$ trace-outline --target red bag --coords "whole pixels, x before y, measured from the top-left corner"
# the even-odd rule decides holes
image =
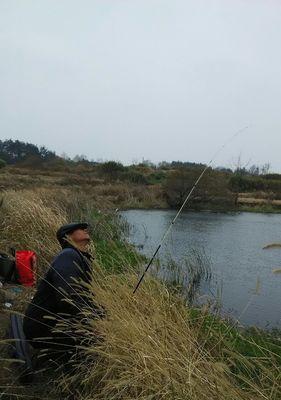
[[[19,250],[21,251],[16,251],[15,258],[16,261],[17,279],[19,283],[25,286],[34,286],[36,282],[36,278],[35,274],[37,261],[36,253],[32,251],[28,250]]]

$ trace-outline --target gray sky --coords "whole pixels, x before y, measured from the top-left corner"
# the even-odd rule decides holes
[[[207,162],[216,150],[231,136],[246,125],[251,126],[218,156],[215,164],[230,166],[241,156],[242,161],[261,164],[271,162],[272,170],[281,171],[281,0],[98,0],[0,0],[0,139],[10,138],[29,141],[72,156],[83,153],[91,159],[114,159],[127,163],[144,158],[155,162],[177,160]]]

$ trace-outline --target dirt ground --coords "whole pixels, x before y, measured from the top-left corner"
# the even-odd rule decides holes
[[[7,285],[0,287],[0,369],[0,399],[2,400],[27,398],[34,400],[51,399],[51,397],[44,395],[45,389],[42,393],[42,384],[41,377],[37,376],[31,386],[23,386],[18,379],[22,373],[22,365],[11,359],[11,355],[9,351],[9,344],[8,333],[10,322],[10,317],[11,313],[18,313],[23,314],[26,307],[34,292],[34,288],[26,288],[22,286],[5,284]],[[43,384],[44,389],[47,387]]]

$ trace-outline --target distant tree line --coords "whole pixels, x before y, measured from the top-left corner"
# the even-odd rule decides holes
[[[238,166],[234,171],[234,172],[236,175],[245,176],[249,175],[252,176],[265,176],[270,173],[269,172],[270,168],[270,164],[268,163],[265,164],[260,166],[254,164],[247,168],[248,167],[244,167]]]
[[[49,161],[57,158],[56,154],[43,146],[39,147],[33,144],[24,142],[17,140],[13,141],[12,139],[8,140],[0,141],[0,160],[2,160],[1,164],[5,163],[9,165],[13,165],[18,163],[30,161],[30,164],[34,163],[43,162]]]

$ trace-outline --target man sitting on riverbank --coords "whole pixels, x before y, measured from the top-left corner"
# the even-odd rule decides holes
[[[57,232],[57,238],[63,248],[53,261],[47,273],[40,283],[37,291],[32,301],[28,307],[24,319],[23,328],[26,338],[35,349],[47,349],[49,358],[67,360],[73,352],[78,342],[75,337],[75,333],[71,330],[71,322],[73,319],[82,318],[81,312],[87,307],[91,307],[87,295],[85,288],[81,290],[83,283],[89,283],[91,274],[91,262],[92,256],[87,252],[90,239],[88,229],[88,223],[72,223],[62,226]],[[63,329],[60,325],[64,325]]]

